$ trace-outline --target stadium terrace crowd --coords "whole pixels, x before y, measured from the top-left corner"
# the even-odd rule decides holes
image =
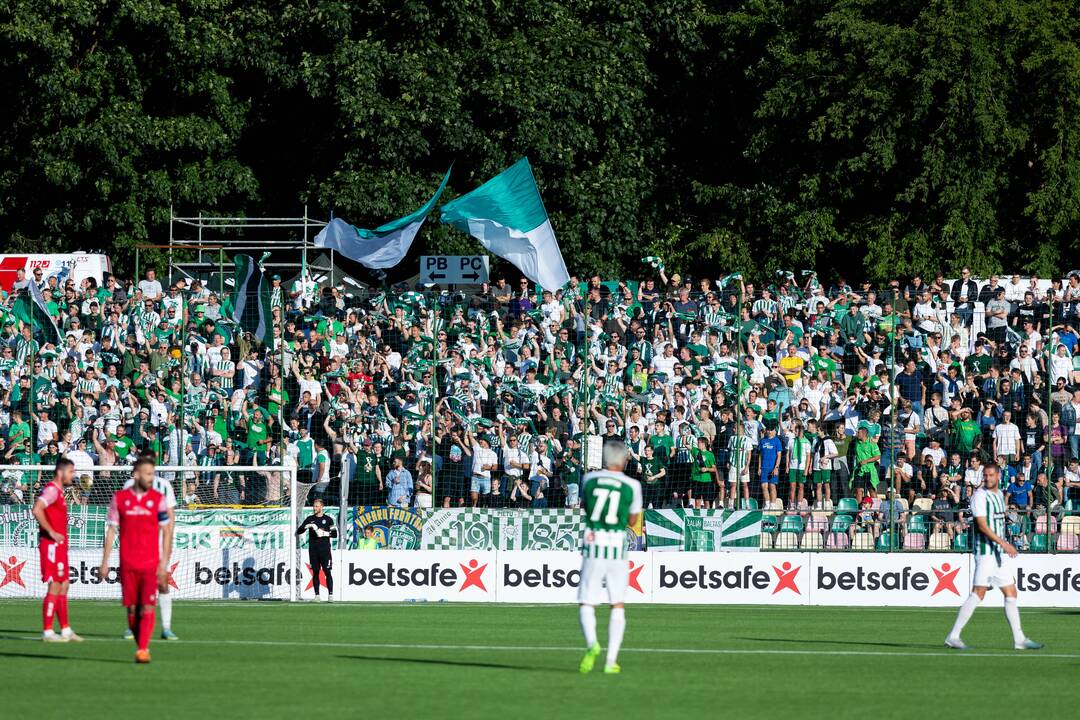
[[[979,463],[996,461],[1006,468],[1008,501],[1017,510],[1063,507],[1070,491],[1080,493],[1080,337],[1080,273],[1041,287],[1017,276],[977,283],[965,268],[960,279],[849,285],[841,278],[826,286],[812,273],[783,273],[762,286],[732,274],[718,281],[667,274],[658,262],[646,278],[625,282],[572,279],[566,290],[542,293],[526,280],[499,280],[466,293],[400,286],[358,297],[302,277],[286,285],[272,276],[273,346],[261,345],[228,319],[229,300],[198,281],[163,283],[151,269],[138,282],[111,276],[103,283],[22,274],[0,308],[0,463],[46,465],[67,454],[81,471],[131,462],[139,450],[152,450],[165,465],[267,466],[268,472],[204,472],[183,488],[186,503],[252,504],[282,501],[286,490],[271,468],[285,463],[329,502],[410,506],[575,507],[588,437],[621,438],[632,451],[629,472],[643,481],[647,505],[713,507],[765,504],[790,508],[830,507],[848,497],[862,510],[855,522],[872,525],[882,502],[924,503],[944,532],[960,530],[958,511],[979,481]],[[31,283],[38,284],[61,337],[17,310]],[[3,479],[0,501],[19,501],[33,491],[24,475],[10,470]],[[86,488],[76,502],[95,501]]]

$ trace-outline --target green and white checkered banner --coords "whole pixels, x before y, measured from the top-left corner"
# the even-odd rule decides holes
[[[430,511],[424,521],[422,535],[421,550],[577,550],[579,546],[584,525],[582,512],[571,509],[530,509],[526,510],[472,509],[436,509]]]
[[[645,511],[645,533],[647,549],[661,551],[698,551],[743,550],[752,551],[760,549],[762,511],[749,510],[663,509]]]
[[[69,547],[79,548],[83,547],[100,548],[103,542],[107,508],[100,506],[89,506],[69,505],[67,509],[68,515],[68,537]],[[24,504],[0,505],[0,547],[37,547],[39,531],[37,523],[31,513],[31,506]]]

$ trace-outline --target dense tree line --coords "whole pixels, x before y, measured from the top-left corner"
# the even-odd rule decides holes
[[[572,272],[639,272],[643,255],[659,254],[673,267],[712,265],[766,275],[783,266],[881,276],[971,266],[981,272],[1015,268],[1045,274],[1073,266],[1080,218],[1080,8],[1068,0],[515,0],[393,0],[185,0],[11,0],[0,7],[0,118],[0,235],[10,248],[108,247],[123,263],[136,243],[161,242],[170,205],[185,213],[293,214],[302,203],[370,227],[410,211],[426,199],[452,161],[456,166],[446,198],[467,191],[523,155],[530,157]],[[431,222],[420,239],[425,249],[450,252],[476,249],[469,239]]]

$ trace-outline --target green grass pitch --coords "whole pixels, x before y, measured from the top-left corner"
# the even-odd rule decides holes
[[[629,606],[621,676],[578,675],[581,643],[575,606],[424,604],[316,604],[176,602],[173,620],[181,642],[153,641],[151,666],[133,665],[133,643],[121,640],[124,613],[116,603],[72,601],[73,626],[87,639],[83,644],[45,644],[37,639],[41,608],[38,602],[0,601],[1,715],[6,718],[225,719],[288,717],[531,718],[911,718],[933,715],[955,719],[1018,716],[1070,717],[1076,714],[1075,684],[1080,662],[1079,611],[1021,608],[1027,634],[1047,644],[1042,652],[1015,652],[1001,609],[979,609],[965,633],[971,652],[946,651],[941,644],[955,614],[946,609],[838,608],[767,606]],[[600,608],[597,620],[603,644],[608,613]]]

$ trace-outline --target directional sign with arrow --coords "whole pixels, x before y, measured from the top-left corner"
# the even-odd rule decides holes
[[[488,281],[488,256],[422,256],[420,260],[420,282],[426,284],[457,285],[477,285]]]

